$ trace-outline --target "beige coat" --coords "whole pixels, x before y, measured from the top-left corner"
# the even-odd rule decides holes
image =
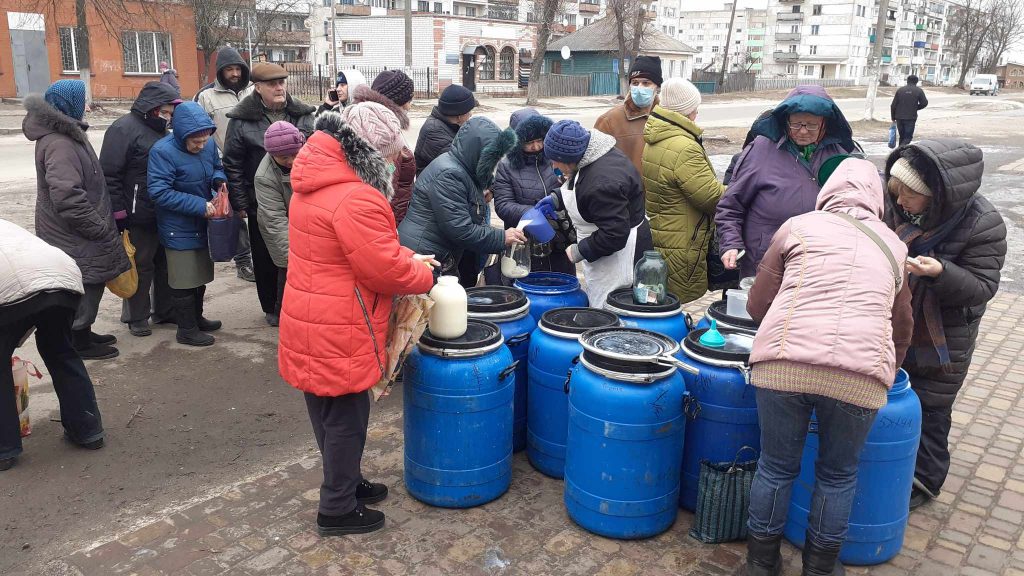
[[[649,109],[641,109],[636,106],[628,94],[623,104],[608,111],[599,117],[594,125],[595,129],[612,136],[616,139],[616,147],[629,157],[639,173],[643,174],[642,159],[645,146],[644,131],[650,112],[659,102],[657,96]]]

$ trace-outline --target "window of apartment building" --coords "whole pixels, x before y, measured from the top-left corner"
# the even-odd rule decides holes
[[[344,55],[362,55],[362,41],[345,40],[342,42],[343,52]]]
[[[430,2],[427,0],[418,0],[417,5],[417,12],[430,12]]]
[[[228,28],[241,28],[245,26],[245,13],[238,11],[240,12],[231,12],[228,16]]]
[[[583,25],[584,27],[588,26],[592,23],[593,19],[590,17],[584,17],[583,20]]]
[[[799,5],[793,5],[791,11],[793,13],[800,13],[801,11],[801,6]]]
[[[443,3],[439,2],[434,2],[433,7],[433,12],[437,14],[441,14],[443,11]]]
[[[719,45],[718,47],[717,45],[712,47],[712,53],[718,53],[719,51]]]
[[[479,80],[495,80],[495,52],[493,48],[489,47],[481,47],[476,50],[475,54],[478,60],[479,72]]]
[[[567,14],[566,17],[567,25],[575,26],[577,22],[577,15],[575,14]]]
[[[796,53],[797,51],[797,45],[791,45],[793,44],[789,45],[788,50],[789,53]]]
[[[804,66],[804,76],[811,77],[815,75],[815,66],[809,66],[811,65],[807,66]]]
[[[515,53],[512,47],[506,47],[501,50],[499,64],[499,80],[512,80],[514,77],[514,69]]]
[[[697,46],[696,49],[697,52],[703,52],[704,48],[703,46]]]
[[[818,50],[818,46],[816,45],[813,45],[809,46],[809,54],[812,55],[816,55]]]
[[[331,7],[333,4],[333,0],[322,0],[323,7]]]
[[[789,74],[795,74],[796,72],[796,65],[791,64],[786,66],[786,73]]]
[[[325,20],[323,23],[323,31],[324,37],[328,37],[330,36],[330,32],[331,24],[330,20]]]
[[[818,35],[820,31],[820,25],[812,25],[811,28],[811,35]]]
[[[812,8],[812,15],[818,16],[817,15],[822,15],[822,5],[818,4],[814,4]]]
[[[284,50],[283,56],[285,62],[295,62],[298,60],[298,56],[297,51],[292,49],[287,49],[289,50]]]
[[[675,36],[676,31],[675,26],[669,26],[669,29],[668,34],[671,36]]]
[[[857,5],[859,6],[856,6],[856,15],[859,17],[865,17],[866,15],[866,7],[861,5]]]
[[[124,70],[126,74],[158,74],[158,62],[166,62],[173,68],[171,38],[169,34],[157,32],[135,31],[124,31],[122,35]]]
[[[70,27],[60,27],[59,31],[62,65],[63,72],[79,72],[79,43],[81,39],[76,28]]]
[[[791,25],[790,28],[790,33],[792,33],[796,34],[800,32],[800,26],[798,25]]]
[[[476,7],[471,6],[467,6],[466,8],[465,6],[465,15],[468,17],[476,17],[477,13],[476,11]]]
[[[667,17],[675,17],[675,9],[666,7],[665,9],[664,7],[664,16]]]

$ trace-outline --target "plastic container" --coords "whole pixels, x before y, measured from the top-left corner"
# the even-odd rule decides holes
[[[586,295],[582,290],[578,278],[571,275],[554,272],[535,272],[524,278],[515,281],[513,285],[517,288],[523,290],[530,302],[531,314],[538,323],[545,311],[557,308],[570,307],[585,307],[589,305],[589,301]]]
[[[727,293],[726,308],[727,314],[732,317],[748,320],[752,320],[746,309],[748,300],[749,292],[742,290],[729,290]]]
[[[435,338],[446,339],[455,339],[464,335],[467,328],[468,308],[466,290],[460,285],[457,276],[441,276],[428,295],[435,302],[429,313],[428,324],[430,332]]]
[[[710,319],[716,319],[719,329],[723,329],[735,331],[743,331],[752,335],[755,334],[758,328],[758,324],[748,317],[741,317],[728,314],[727,301],[723,299],[712,303],[707,310],[705,316],[694,326],[694,330],[710,328]]]
[[[583,349],[578,339],[580,334],[595,328],[619,326],[619,319],[611,312],[588,308],[559,308],[545,312],[537,328],[531,336],[528,363],[527,454],[532,465],[541,472],[551,477],[563,478],[565,462],[565,448],[568,425],[568,398],[563,390],[569,371],[575,364]]]
[[[467,288],[469,317],[493,322],[498,326],[517,366],[515,372],[514,418],[513,435],[513,450],[517,452],[525,449],[527,444],[528,362],[531,335],[537,324],[529,313],[529,303],[522,291],[513,287],[493,286]]]
[[[635,304],[659,305],[666,303],[667,291],[668,266],[661,254],[656,250],[649,250],[644,252],[644,257],[634,266],[633,299]]]
[[[503,276],[512,279],[519,279],[528,276],[531,270],[531,249],[528,243],[522,244],[513,244],[505,249],[500,259],[500,268]]]
[[[513,410],[516,365],[497,325],[482,320],[470,319],[464,336],[457,339],[438,339],[427,330],[407,359],[404,369],[404,480],[409,493],[418,500],[434,506],[453,508],[473,507],[497,499],[507,490],[511,482]]]
[[[664,303],[660,304],[635,304],[633,297],[633,291],[629,288],[624,288],[612,292],[608,297],[604,308],[618,316],[623,326],[648,330],[666,335],[678,342],[682,340],[690,330],[691,319],[684,313],[677,297],[670,293],[666,295]]]
[[[878,413],[861,453],[856,493],[850,518],[848,535],[840,554],[840,561],[850,565],[877,565],[894,558],[901,550],[909,514],[909,501],[912,488],[921,428],[921,407],[917,394],[911,389],[908,374],[901,368],[888,395],[888,402]],[[799,477],[794,484],[785,533],[786,538],[799,547],[803,547],[815,477],[814,462],[818,452],[817,421],[812,420],[806,440]]]
[[[546,243],[552,240],[555,236],[555,232],[545,216],[537,208],[531,208],[522,216],[517,227],[534,239],[542,243]]]

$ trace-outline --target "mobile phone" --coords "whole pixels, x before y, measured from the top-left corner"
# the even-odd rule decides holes
[[[337,90],[336,89],[332,89],[328,91],[328,93],[329,99],[333,101],[338,101],[339,99],[339,95]]]
[[[919,260],[915,257],[912,257],[908,256],[906,260],[907,263],[912,264],[916,266],[920,266],[921,264]]]

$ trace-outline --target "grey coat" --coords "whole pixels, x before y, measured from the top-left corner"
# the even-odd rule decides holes
[[[37,178],[37,198],[35,214],[35,232],[39,238],[60,249],[73,258],[81,271],[84,284],[103,284],[131,268],[116,227],[102,169],[94,150],[85,132],[89,124],[68,117],[49,105],[41,96],[33,95],[25,99],[26,116],[23,122],[23,132],[28,140],[35,142],[35,159]]]
[[[289,236],[288,210],[292,194],[290,174],[286,174],[268,153],[262,161],[257,170],[254,181],[257,204],[258,223],[272,260],[278,268],[287,268],[288,262]]]

